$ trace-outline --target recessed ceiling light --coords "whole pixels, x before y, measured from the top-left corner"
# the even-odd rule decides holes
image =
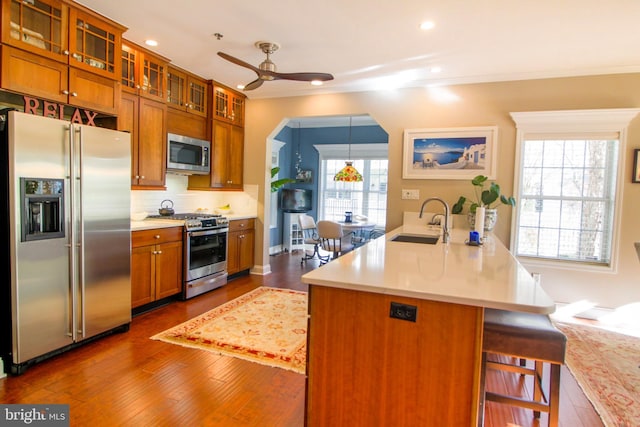
[[[245,87],[246,86],[242,84],[238,84],[237,86],[236,84],[236,88],[240,90],[243,90]]]
[[[435,27],[435,23],[432,21],[426,21],[422,23],[421,22],[420,29],[425,30],[429,30],[434,28]]]
[[[147,39],[146,41],[145,39],[145,44],[153,47],[158,46],[158,42],[155,40],[151,39]]]
[[[317,80],[312,80],[310,83],[315,86],[319,86],[323,85],[323,81]]]

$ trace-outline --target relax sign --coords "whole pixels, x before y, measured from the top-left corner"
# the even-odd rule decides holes
[[[46,117],[50,117],[64,120],[65,118],[64,110],[65,106],[64,104],[55,103],[47,101],[41,101],[35,98],[24,96],[24,112],[28,114],[39,115]],[[94,120],[98,113],[87,110],[72,107],[74,109],[69,120],[72,123],[89,125],[90,126],[96,126]]]

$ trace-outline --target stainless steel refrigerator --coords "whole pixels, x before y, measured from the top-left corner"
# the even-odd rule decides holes
[[[7,166],[2,185],[5,209],[8,216],[3,234],[7,239],[7,258],[3,261],[9,285],[3,292],[3,314],[8,322],[10,313],[10,329],[3,320],[3,357],[5,371],[18,374],[31,364],[90,339],[115,330],[127,331],[131,320],[130,257],[130,134],[91,126],[74,124],[56,119],[12,111],[6,113],[3,134],[5,143],[3,156]]]

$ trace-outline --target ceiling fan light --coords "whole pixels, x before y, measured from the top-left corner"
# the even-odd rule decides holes
[[[323,85],[323,81],[319,80],[313,80],[309,83],[311,83],[311,85],[315,86],[319,86]]]

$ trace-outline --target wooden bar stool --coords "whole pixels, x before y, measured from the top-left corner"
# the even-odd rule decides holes
[[[485,309],[484,320],[481,386],[480,425],[483,425],[484,400],[508,404],[533,410],[535,418],[540,418],[540,411],[549,413],[549,427],[558,426],[560,378],[561,367],[564,363],[566,343],[566,336],[554,327],[547,315],[491,309]],[[485,390],[485,377],[487,368],[504,370],[533,376],[534,390],[533,400],[528,400],[520,397],[503,395]],[[489,353],[513,357],[520,360],[519,364],[490,361],[486,360]],[[545,394],[543,384],[543,363],[550,363],[549,387]],[[534,361],[534,368],[528,368],[525,363],[527,359]]]

